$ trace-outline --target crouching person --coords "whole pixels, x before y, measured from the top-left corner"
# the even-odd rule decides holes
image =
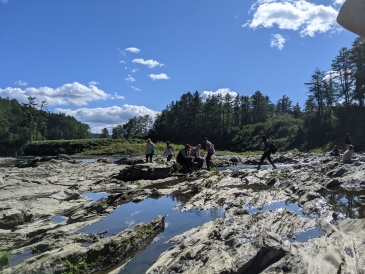
[[[193,166],[193,161],[194,157],[192,156],[191,155],[191,146],[188,144],[186,144],[184,149],[180,150],[180,151],[177,156],[176,161],[182,166],[183,166],[186,171],[188,171],[192,170]]]
[[[346,150],[342,157],[342,162],[345,164],[349,164],[353,163],[358,160],[356,159],[352,159],[354,152],[354,148],[351,144],[348,149],[349,150]]]
[[[197,164],[197,168],[200,169],[201,169],[205,160],[200,154],[201,144],[196,145],[198,146],[192,148],[191,151],[191,156],[193,156],[194,157],[193,162],[196,162]]]

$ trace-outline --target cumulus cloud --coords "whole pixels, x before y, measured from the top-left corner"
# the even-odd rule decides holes
[[[130,75],[128,75],[128,77],[124,79],[128,82],[135,82],[136,80]]]
[[[100,100],[112,99],[111,95],[106,93],[94,85],[85,86],[77,82],[73,83],[65,84],[60,87],[55,88],[47,87],[40,87],[38,88],[30,87],[22,89],[20,88],[14,88],[10,87],[3,89],[0,88],[0,96],[4,98],[8,97],[16,99],[22,103],[28,103],[28,96],[36,97],[36,103],[40,103],[41,101],[46,100],[48,106],[67,105],[72,105],[81,106],[86,105],[90,102]]]
[[[20,80],[14,83],[17,85],[24,86],[26,86],[29,84],[27,82]]]
[[[122,60],[118,62],[121,62],[119,63],[126,64],[126,62]]]
[[[339,29],[336,19],[338,12],[331,6],[318,5],[302,0],[258,0],[251,8],[254,17],[242,26],[254,29],[259,27],[270,28],[276,25],[281,29],[298,31],[302,37],[307,36],[313,37],[316,33],[320,33],[333,32]]]
[[[159,73],[161,74],[151,74],[147,76],[149,77],[153,80],[155,81],[156,80],[167,80],[171,78],[164,73]]]
[[[139,53],[140,51],[141,50],[135,47],[128,47],[130,48],[126,48],[125,51],[128,51],[134,53]]]
[[[138,58],[140,59],[136,59],[132,60],[133,63],[137,63],[139,64],[146,65],[150,68],[153,68],[157,66],[164,66],[164,64],[162,64],[157,61],[151,59],[149,60],[145,60],[142,58]]]
[[[230,94],[233,98],[237,96],[238,94],[236,92],[232,91],[228,88],[221,88],[214,92],[212,91],[203,91],[201,95],[202,100],[204,101],[209,97],[214,95],[215,96],[216,96],[220,94],[224,97],[226,94]]]
[[[287,39],[282,36],[283,35],[277,34],[272,34],[272,37],[270,46],[272,47],[276,47],[280,50],[282,50]]]
[[[134,86],[132,86],[130,87],[136,91],[141,91],[141,89]]]
[[[134,73],[138,71],[140,69],[135,69],[137,68],[133,69],[132,68],[131,72]]]
[[[91,81],[87,84],[92,85],[97,85],[101,83],[95,81]]]
[[[138,106],[125,104],[122,107],[116,106],[101,108],[80,108],[76,110],[59,108],[55,108],[55,113],[63,113],[67,115],[73,116],[77,120],[90,125],[92,132],[96,133],[100,133],[102,129],[106,127],[111,133],[111,129],[117,125],[126,123],[130,119],[137,116],[144,115],[148,115],[154,118],[159,112],[149,109],[143,106]]]

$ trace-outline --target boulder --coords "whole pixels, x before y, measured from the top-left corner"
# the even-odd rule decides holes
[[[151,180],[164,179],[170,176],[172,171],[172,167],[168,165],[148,164],[137,164],[139,165],[135,165],[127,167],[121,170],[117,176],[116,175],[116,179],[124,181],[135,181],[144,179],[145,180]]]

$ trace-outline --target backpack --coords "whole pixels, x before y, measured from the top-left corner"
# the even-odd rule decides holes
[[[277,150],[276,146],[272,143],[270,141],[270,149],[271,153],[275,154]]]
[[[157,155],[157,151],[155,147],[152,148],[152,153],[153,155]]]
[[[208,152],[214,154],[215,154],[215,149],[213,144],[210,144],[209,149],[208,147]]]
[[[181,152],[180,150],[176,158],[176,162],[179,163],[183,163],[185,159]]]

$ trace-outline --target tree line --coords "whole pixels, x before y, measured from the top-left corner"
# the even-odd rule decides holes
[[[67,116],[62,113],[58,114],[52,113],[47,111],[47,106],[46,101],[42,101],[40,105],[35,103],[35,97],[28,97],[28,104],[21,104],[15,99],[10,100],[5,98],[0,98],[0,155],[14,155],[21,154],[22,149],[25,145],[34,141],[45,140],[57,140],[64,139],[66,140],[90,138],[90,130],[89,126],[78,121],[73,116]]]
[[[220,95],[212,95],[204,101],[198,91],[183,94],[179,100],[171,102],[156,118],[150,136],[156,140],[168,140],[174,142],[200,142],[205,135],[219,148],[237,151],[256,150],[261,148],[260,136],[265,134],[274,141],[279,148],[283,150],[296,148],[305,151],[319,147],[328,148],[334,144],[342,146],[345,133],[349,132],[355,142],[357,149],[365,150],[364,142],[365,68],[365,43],[363,39],[357,38],[349,49],[345,47],[339,50],[338,55],[333,59],[329,70],[323,71],[316,67],[308,82],[304,83],[307,88],[307,98],[303,110],[298,103],[294,104],[288,96],[284,95],[276,102],[272,102],[268,96],[263,94],[259,91],[250,96],[239,95],[232,97],[229,93],[224,96]]]

